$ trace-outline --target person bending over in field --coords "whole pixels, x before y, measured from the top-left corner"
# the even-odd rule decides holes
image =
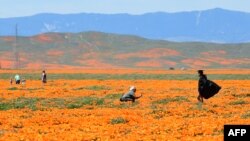
[[[218,93],[221,88],[221,87],[212,81],[207,79],[207,77],[203,72],[203,70],[198,70],[199,77],[198,86],[198,90],[199,94],[197,98],[199,100],[197,101],[203,102],[203,98],[208,99],[212,97],[213,96]]]
[[[135,96],[136,88],[137,87],[131,86],[128,93],[127,93],[123,95],[122,96],[120,99],[121,102],[125,102],[130,101],[135,102],[135,99],[140,99],[138,98],[142,97],[142,93],[141,95],[137,97]]]

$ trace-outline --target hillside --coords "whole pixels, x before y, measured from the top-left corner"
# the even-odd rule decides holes
[[[27,17],[7,18],[0,18],[0,36],[15,36],[15,25],[18,24],[18,31],[20,36],[32,36],[48,32],[71,33],[76,33],[89,31],[93,31],[109,33],[122,34],[134,35],[150,39],[177,41],[195,41],[208,42],[231,43],[235,43],[250,42],[250,13],[246,13],[235,11],[231,11],[217,8],[208,10],[200,11],[169,13],[158,12],[154,13],[148,13],[141,15],[117,14],[93,14],[89,13],[69,14],[64,15],[60,14],[45,13]]]
[[[17,42],[18,50],[20,58],[20,64],[22,68],[29,68],[33,69],[48,68],[139,68],[162,69],[168,69],[173,66],[175,69],[186,68],[250,68],[250,43],[240,44],[224,44],[202,43],[195,42],[181,43],[171,42],[160,40],[151,40],[134,36],[130,36],[97,32],[84,32],[82,33],[50,33],[29,37],[18,37]],[[15,38],[10,36],[0,37],[0,60],[2,68],[13,68],[13,64],[14,56],[13,52],[15,44]]]

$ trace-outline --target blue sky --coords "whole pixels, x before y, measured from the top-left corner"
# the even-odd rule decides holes
[[[0,0],[0,18],[12,17],[27,16],[36,14],[41,13],[59,13],[63,14],[70,13],[80,13],[84,12],[89,13],[118,13],[141,14],[151,12],[156,12],[160,11],[165,12],[177,12],[181,11],[204,10],[214,8],[222,8],[232,10],[242,11],[250,13],[250,0]]]

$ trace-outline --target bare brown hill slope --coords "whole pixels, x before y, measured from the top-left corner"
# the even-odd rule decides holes
[[[17,48],[19,56],[20,67],[30,69],[50,68],[56,69],[61,68],[65,69],[70,68],[134,68],[167,69],[171,67],[176,69],[185,68],[205,68],[250,68],[250,43],[238,44],[220,44],[208,43],[188,42],[180,43],[157,40],[151,40],[134,36],[112,34],[96,32],[85,32],[83,33],[50,33],[29,37],[17,37]],[[14,60],[14,55],[15,37],[0,37],[0,63],[1,68],[13,68]]]

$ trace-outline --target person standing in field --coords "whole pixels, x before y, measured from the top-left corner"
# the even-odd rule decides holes
[[[20,84],[20,77],[17,73],[14,78],[15,78],[15,80],[16,84]]]
[[[21,84],[24,85],[26,84],[26,82],[25,78],[22,78],[21,80]]]
[[[125,102],[130,101],[135,102],[135,99],[137,99],[143,96],[141,95],[138,97],[135,96],[136,88],[135,86],[131,86],[128,93],[124,94],[120,99],[121,102]]]
[[[203,98],[202,93],[204,89],[207,79],[207,77],[203,72],[203,70],[198,70],[199,77],[198,86],[198,90],[199,94],[197,98],[199,100],[197,101],[203,102]]]
[[[203,70],[198,70],[199,77],[198,86],[198,90],[199,94],[197,98],[198,100],[199,101],[203,103],[203,98],[208,99],[212,97],[213,96],[218,93],[221,88],[221,87],[217,85],[217,84],[212,81],[208,80],[206,75],[203,72]]]
[[[47,76],[45,70],[43,70],[42,73],[42,82],[43,84],[47,83]]]
[[[11,76],[10,81],[10,85],[14,84],[13,83],[13,80]]]

